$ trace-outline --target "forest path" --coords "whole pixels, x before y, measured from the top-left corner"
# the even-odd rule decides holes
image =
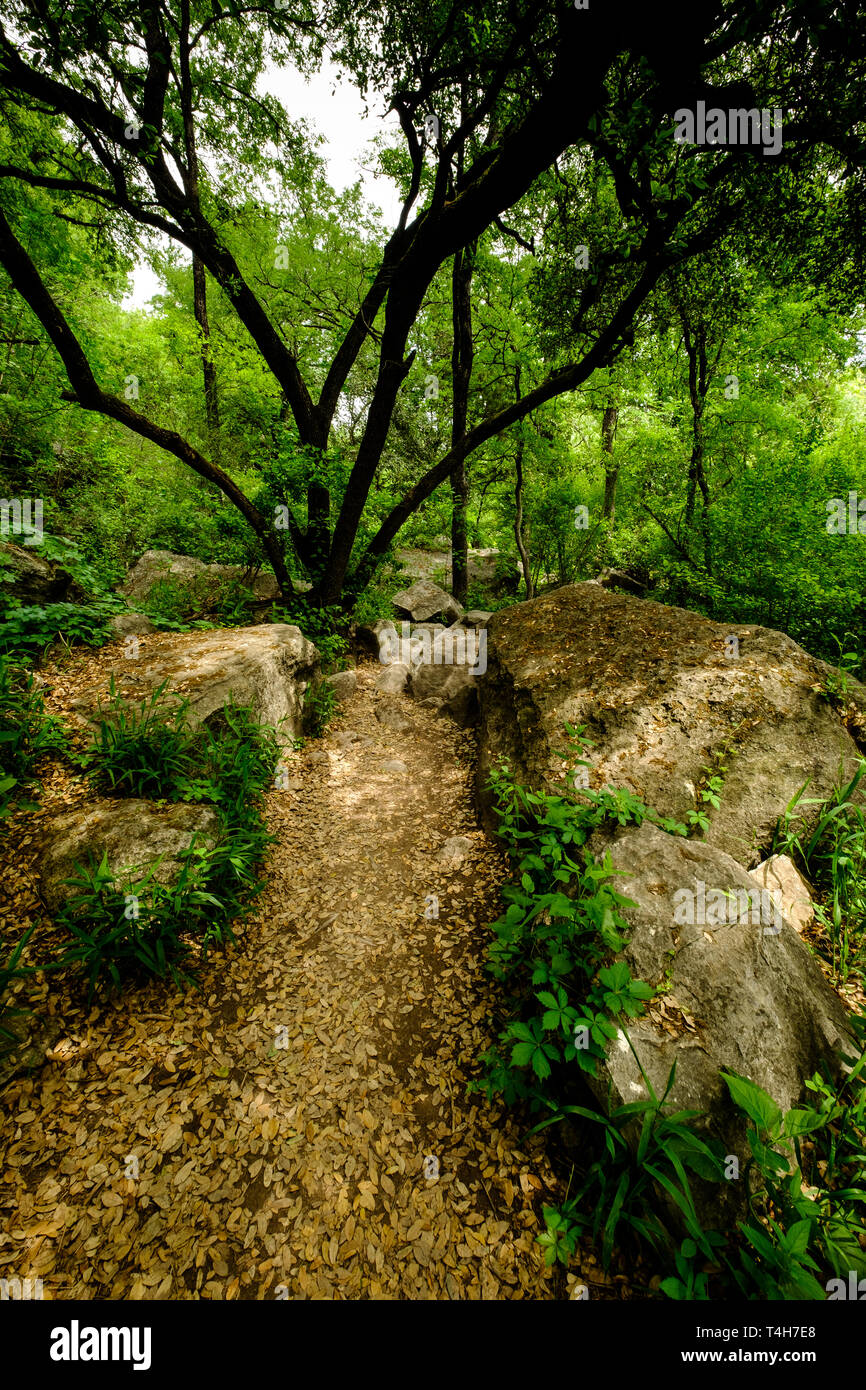
[[[403,696],[385,696],[375,689],[378,664],[358,668],[358,688],[322,737],[287,758],[289,786],[268,794],[268,823],[278,838],[268,856],[265,888],[228,958],[216,955],[202,972],[202,992],[183,995],[154,981],[122,999],[65,1021],[65,1033],[43,1070],[14,1082],[4,1097],[6,1147],[0,1150],[4,1187],[0,1272],[41,1275],[48,1297],[134,1299],[548,1298],[565,1295],[565,1279],[545,1269],[536,1236],[543,1227],[541,1207],[557,1190],[540,1138],[525,1138],[525,1125],[466,1089],[491,1036],[488,1021],[497,993],[482,967],[504,869],[501,856],[476,827],[471,798],[472,737]],[[462,864],[442,862],[442,845],[455,834],[468,837]]]

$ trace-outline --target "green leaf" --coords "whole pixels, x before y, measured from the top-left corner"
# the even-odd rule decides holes
[[[734,1103],[748,1115],[758,1127],[774,1137],[779,1133],[782,1119],[782,1113],[779,1107],[763,1089],[749,1079],[731,1072],[721,1071],[720,1074],[727,1085]]]

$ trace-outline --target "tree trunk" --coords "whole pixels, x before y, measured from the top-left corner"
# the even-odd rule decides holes
[[[614,461],[614,442],[618,419],[618,407],[611,402],[605,407],[602,422],[602,450],[604,455],[605,481],[602,515],[613,523],[615,519],[616,492],[619,468]]]
[[[207,307],[207,291],[205,265],[194,251],[192,259],[194,316],[199,329],[207,432],[213,461],[219,466],[221,453],[219,404],[216,373],[212,355],[210,330]],[[190,0],[182,0],[179,50],[182,112],[186,158],[185,189],[195,212],[200,212],[200,180],[193,111],[193,93],[190,66]]]
[[[207,429],[212,458],[218,465],[221,460],[220,418],[216,372],[212,356],[207,304],[207,291],[205,269],[200,259],[194,253],[192,261],[194,297],[194,315],[200,331],[201,352]]]
[[[452,448],[464,437],[467,428],[468,398],[474,352],[472,330],[471,287],[477,243],[473,242],[455,254],[452,269],[452,413],[451,444]],[[465,458],[461,458],[451,477],[452,509],[451,540],[452,565],[451,574],[451,591],[457,602],[466,607],[468,595],[468,532],[467,528],[468,476]],[[463,155],[462,146],[458,158],[458,178],[462,175]]]
[[[523,568],[526,597],[527,601],[531,600],[535,595],[528,550],[524,533],[523,512],[524,479],[523,472],[523,461],[524,445],[521,437],[515,458],[515,471],[516,475],[515,496],[516,507],[514,528],[515,540]]]

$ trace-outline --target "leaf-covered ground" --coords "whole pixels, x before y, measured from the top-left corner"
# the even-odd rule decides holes
[[[408,700],[375,692],[376,666],[360,667],[358,690],[323,737],[291,756],[288,789],[270,793],[267,819],[278,837],[267,861],[267,886],[233,948],[204,967],[201,993],[182,994],[155,981],[88,1010],[70,980],[48,975],[28,997],[49,1022],[53,1043],[46,1066],[5,1083],[0,1134],[0,1275],[42,1276],[46,1298],[566,1298],[577,1277],[547,1272],[537,1243],[542,1204],[560,1194],[540,1138],[525,1139],[526,1124],[466,1091],[489,1036],[496,991],[482,970],[489,923],[498,912],[503,859],[476,827],[470,793],[472,738]],[[41,915],[31,860],[42,820],[86,797],[86,788],[59,769],[47,778],[40,811],[16,816],[4,846],[3,909],[10,941]],[[61,714],[82,686],[107,675],[116,647],[48,673],[48,706]],[[440,860],[442,844],[453,835],[468,835],[472,851],[457,868]],[[593,1264],[580,1277],[602,1296],[617,1295]],[[395,728],[375,716],[386,704],[409,727]],[[52,929],[47,923],[33,939],[43,949]],[[382,764],[396,758],[407,770],[384,770]]]

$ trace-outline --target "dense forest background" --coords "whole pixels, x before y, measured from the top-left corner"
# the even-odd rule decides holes
[[[46,533],[73,542],[99,589],[110,589],[145,548],[170,548],[205,560],[268,565],[312,585],[311,604],[374,616],[397,581],[388,562],[395,546],[454,541],[456,596],[465,598],[465,546],[520,552],[529,573],[518,598],[613,567],[629,570],[655,596],[720,618],[774,625],[825,658],[862,647],[865,514],[856,510],[864,475],[862,141],[856,116],[862,69],[845,6],[699,7],[676,74],[658,36],[632,13],[624,48],[603,18],[560,5],[541,18],[521,6],[389,6],[252,9],[188,4],[149,6],[139,34],[121,7],[14,5],[2,43],[0,399],[0,490],[6,498],[42,497]],[[375,157],[405,198],[399,227],[386,229],[357,186],[336,194],[308,126],[256,87],[274,62],[314,71],[326,49],[362,90],[389,90],[403,127],[400,140],[379,138]],[[783,148],[683,146],[673,141],[672,105],[706,88],[719,103],[785,110]],[[568,128],[556,129],[573,63],[590,64],[602,85]],[[147,260],[165,283],[147,311],[122,308],[134,265]],[[527,149],[525,134],[543,111],[549,149]],[[449,215],[475,200],[464,225],[449,230]],[[502,164],[515,186],[493,188]],[[153,83],[166,52],[169,80]]]

